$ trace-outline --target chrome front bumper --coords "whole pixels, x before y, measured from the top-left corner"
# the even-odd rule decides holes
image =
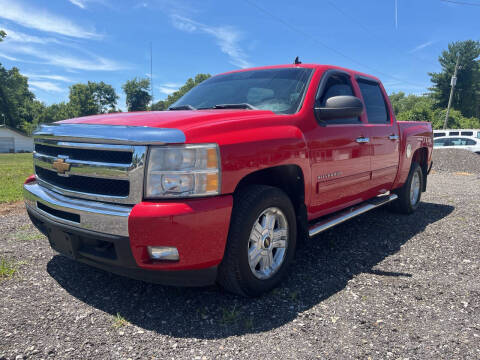
[[[102,233],[115,235],[128,236],[128,218],[133,206],[109,204],[88,200],[70,198],[41,186],[36,182],[32,182],[24,185],[24,193],[25,203],[28,209],[32,211],[37,212],[51,220],[62,224],[82,229],[85,229]],[[73,221],[62,218],[58,211],[76,215],[76,217],[80,221]],[[45,205],[39,208],[38,203]],[[53,211],[48,212],[48,208],[53,209]]]

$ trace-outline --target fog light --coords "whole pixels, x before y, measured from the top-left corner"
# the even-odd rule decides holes
[[[147,247],[149,255],[152,260],[164,260],[177,261],[179,260],[179,256],[177,248],[173,247],[155,247],[149,246]]]

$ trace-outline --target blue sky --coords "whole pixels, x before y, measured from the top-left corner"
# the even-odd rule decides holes
[[[213,74],[244,67],[289,63],[298,55],[303,62],[339,65],[372,74],[381,78],[388,92],[401,91],[418,94],[424,93],[430,84],[427,72],[439,71],[438,56],[449,42],[470,39],[479,40],[480,0],[460,0],[456,3],[443,0],[397,0],[397,17],[395,10],[395,0],[319,0],[311,1],[247,0],[228,1],[212,0],[146,0],[140,1],[116,0],[0,0],[0,29],[5,29],[9,37],[0,46],[0,61],[8,68],[16,66],[29,77],[29,83],[37,98],[49,104],[68,99],[68,87],[75,82],[104,81],[114,86],[120,96],[119,106],[125,110],[125,99],[120,87],[125,81],[134,77],[145,77],[150,71],[150,41],[153,45],[154,100],[162,99],[199,72]]]

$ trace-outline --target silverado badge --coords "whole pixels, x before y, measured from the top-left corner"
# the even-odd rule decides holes
[[[61,158],[57,158],[53,163],[52,166],[57,172],[59,174],[65,174],[65,172],[70,170],[71,164],[65,162],[65,159]]]

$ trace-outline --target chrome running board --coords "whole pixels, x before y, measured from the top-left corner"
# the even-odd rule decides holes
[[[316,223],[309,227],[309,236],[312,237],[322,232],[357,216],[376,208],[386,204],[398,198],[397,194],[389,194],[385,195],[382,195],[375,198],[341,211],[329,217],[324,218]]]

